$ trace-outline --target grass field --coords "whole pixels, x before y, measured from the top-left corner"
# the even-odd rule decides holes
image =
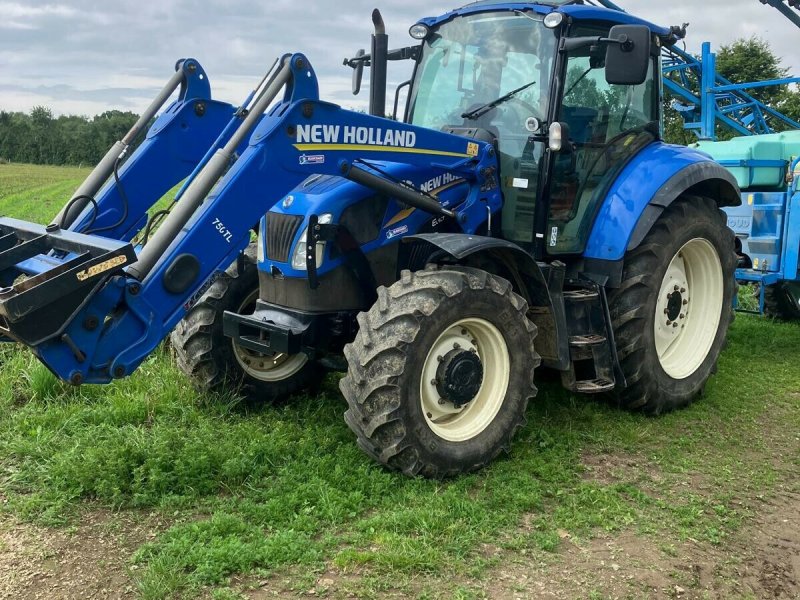
[[[318,397],[302,397],[286,405],[253,407],[231,396],[199,396],[162,349],[130,378],[108,386],[74,388],[56,381],[29,351],[11,346],[0,349],[0,502],[8,524],[37,528],[41,535],[80,536],[87,522],[100,522],[108,536],[127,535],[118,567],[108,581],[123,580],[141,598],[186,597],[420,597],[424,598],[539,597],[571,598],[760,597],[767,584],[759,584],[756,541],[773,519],[797,514],[800,416],[800,326],[740,315],[730,332],[730,343],[703,398],[687,410],[654,419],[623,413],[596,400],[569,395],[556,383],[543,381],[511,454],[479,473],[443,483],[405,478],[374,465],[359,449],[342,419],[345,406],[332,375]],[[86,173],[82,170],[0,164],[0,214],[45,221],[53,216]],[[115,563],[109,556],[100,560],[86,547],[84,559],[102,574]],[[788,576],[771,575],[779,593],[793,594],[790,555]],[[13,540],[0,539],[0,567],[3,552],[15,547]]]

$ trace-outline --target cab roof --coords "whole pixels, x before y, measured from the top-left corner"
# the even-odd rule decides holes
[[[656,35],[669,35],[670,28],[659,26],[625,12],[592,5],[583,4],[581,0],[550,0],[533,3],[529,2],[498,2],[494,0],[481,0],[456,9],[438,17],[427,17],[418,21],[430,27],[435,27],[456,17],[484,12],[499,11],[529,11],[544,15],[556,11],[563,13],[575,21],[601,21],[619,24],[645,25]]]

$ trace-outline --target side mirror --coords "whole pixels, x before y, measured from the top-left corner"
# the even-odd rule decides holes
[[[606,81],[613,85],[641,85],[646,79],[651,56],[651,49],[652,35],[648,27],[641,25],[616,25],[610,29],[609,37],[613,42],[608,44],[606,54]]]
[[[359,49],[356,53],[355,59],[356,59],[354,67],[353,65],[352,86],[352,91],[353,95],[357,95],[360,93],[364,69],[364,60],[358,60],[363,58],[366,53],[364,49]]]

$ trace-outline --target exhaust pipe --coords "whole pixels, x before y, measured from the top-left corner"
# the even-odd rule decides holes
[[[372,14],[372,19],[375,31],[372,37],[371,53],[370,90],[370,114],[379,117],[385,117],[388,53],[388,36],[385,29],[385,25],[379,10],[375,9]]]

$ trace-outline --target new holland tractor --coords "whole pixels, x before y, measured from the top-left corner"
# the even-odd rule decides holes
[[[535,3],[478,2],[412,26],[412,46],[389,51],[379,14],[371,51],[349,60],[357,89],[365,66],[371,69],[371,114],[349,111],[319,99],[316,74],[304,54],[284,55],[244,110],[209,101],[206,87],[192,87],[201,72],[195,61],[180,62],[171,88],[181,85],[181,96],[153,125],[144,144],[117,170],[122,147],[115,148],[50,227],[0,218],[0,324],[7,338],[28,345],[56,376],[73,383],[105,383],[130,375],[170,332],[180,366],[207,388],[242,384],[258,398],[274,399],[312,388],[331,369],[347,371],[339,386],[349,406],[344,417],[364,450],[378,462],[411,475],[440,477],[476,470],[507,449],[537,391],[534,380],[539,364],[559,372],[565,387],[574,392],[609,395],[625,408],[655,414],[684,406],[696,398],[715,369],[733,313],[735,239],[720,208],[741,202],[734,176],[704,154],[660,141],[660,47],[677,42],[681,30],[657,26],[625,13],[567,1]],[[384,118],[387,60],[407,60],[413,69],[405,114]],[[161,171],[160,187],[196,166],[179,200],[165,213],[148,219],[145,211],[159,196],[144,167],[160,147],[166,154],[149,167]],[[182,162],[172,156],[200,132],[202,139]],[[122,191],[138,184],[144,188],[137,200]]]

